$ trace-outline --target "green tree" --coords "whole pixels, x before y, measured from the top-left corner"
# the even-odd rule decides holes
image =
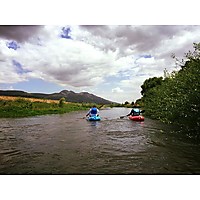
[[[126,105],[131,104],[127,101],[126,100],[124,104]]]
[[[199,80],[200,72],[200,44],[194,44],[194,52],[190,52],[185,55],[186,60],[184,66],[181,61],[181,69],[176,72],[172,72],[169,77],[165,79],[162,83],[156,87],[146,87],[148,88],[144,93],[143,99],[146,111],[145,114],[157,119],[159,119],[165,122],[179,124],[183,129],[188,131],[186,134],[199,133],[200,123],[200,78]]]
[[[142,89],[141,93],[144,97],[145,95],[148,91],[150,89],[157,86],[162,84],[163,80],[163,77],[158,77],[160,78],[156,77],[151,78],[147,79],[146,79],[141,87]]]

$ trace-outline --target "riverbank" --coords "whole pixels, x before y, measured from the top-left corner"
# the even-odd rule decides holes
[[[40,115],[51,114],[61,114],[74,111],[82,110],[86,110],[90,108],[92,104],[82,103],[63,102],[56,100],[40,99],[16,97],[0,96],[0,118],[7,118],[24,117]]]

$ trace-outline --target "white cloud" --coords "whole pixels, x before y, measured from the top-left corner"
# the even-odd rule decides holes
[[[124,91],[118,87],[112,89],[112,93],[123,93]]]
[[[70,26],[72,40],[59,37],[61,33],[62,26],[46,26],[39,29],[32,34],[28,30],[25,38],[14,36],[20,41],[24,41],[19,43],[20,48],[16,50],[7,48],[6,44],[9,40],[4,37],[0,38],[0,64],[1,68],[0,75],[0,83],[15,83],[28,80],[30,78],[38,78],[64,86],[67,88],[73,88],[78,90],[93,91],[97,91],[103,97],[115,101],[119,100],[122,101],[135,99],[140,97],[141,85],[145,79],[155,76],[162,76],[165,68],[172,70],[174,67],[174,62],[170,56],[173,53],[181,57],[187,52],[192,49],[192,43],[199,41],[200,26],[87,26],[83,27],[77,26]],[[24,73],[18,73],[15,66],[11,63],[13,59],[19,62],[22,66]],[[107,82],[108,78],[113,77],[112,82]],[[146,57],[143,55],[151,55]]]

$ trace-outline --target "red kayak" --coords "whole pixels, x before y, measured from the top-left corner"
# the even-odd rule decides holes
[[[142,116],[129,116],[129,119],[135,121],[144,121],[144,117]]]

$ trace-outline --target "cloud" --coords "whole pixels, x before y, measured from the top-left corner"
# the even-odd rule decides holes
[[[10,40],[15,40],[19,42],[24,42],[31,38],[33,35],[37,34],[42,27],[43,26],[39,26],[27,25],[26,26],[20,25],[3,25],[5,26],[0,26],[0,38],[4,38]]]
[[[112,89],[112,93],[123,93],[123,90],[118,87]]]
[[[46,81],[54,83],[66,88],[70,87],[77,88],[77,90],[96,91],[104,97],[116,101],[120,98],[120,101],[136,99],[140,97],[141,85],[145,79],[155,76],[162,76],[165,68],[172,70],[174,69],[174,62],[170,55],[174,53],[182,58],[185,52],[192,49],[192,43],[199,41],[200,26],[118,26],[113,26],[0,26],[0,63],[1,67],[0,78],[0,83],[15,83],[28,80],[32,78],[39,78]]]
[[[44,78],[48,77],[51,79],[66,85],[68,84],[79,87],[80,86],[88,86],[95,85],[99,83],[98,81],[102,81],[104,76],[110,73],[115,73],[115,66],[121,61],[115,61],[115,53],[106,54],[90,45],[80,41],[76,41],[59,39],[55,38],[54,41],[46,41],[45,46],[41,47],[37,47],[32,44],[25,44],[24,49],[20,49],[17,58],[25,67],[33,72],[33,73],[42,72]],[[37,50],[39,51],[33,51],[33,49]]]
[[[94,37],[99,37],[103,40],[107,41],[108,42],[104,44],[103,48],[117,49],[118,48],[122,50],[121,53],[128,48],[133,49],[138,52],[146,52],[151,51],[161,45],[163,41],[170,40],[171,40],[175,37],[182,36],[186,33],[191,31],[195,31],[197,28],[199,31],[199,27],[193,26],[187,27],[189,26],[174,26],[176,25],[170,26],[163,25],[157,26],[148,25],[144,26],[132,26],[128,25],[130,26],[84,26],[84,29],[87,29],[93,36]]]

